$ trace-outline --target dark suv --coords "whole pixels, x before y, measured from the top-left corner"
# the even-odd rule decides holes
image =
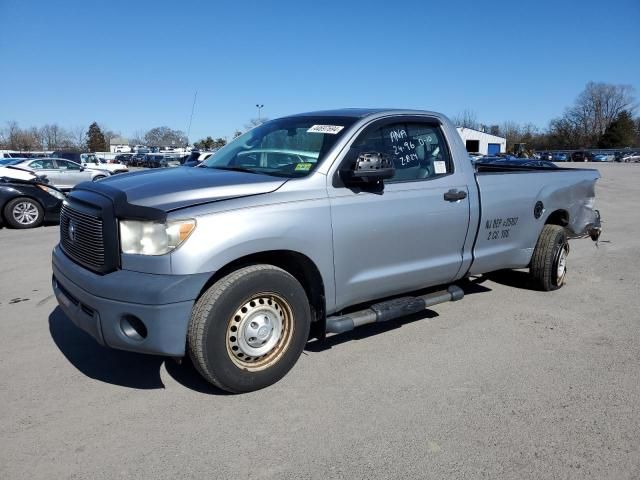
[[[583,162],[592,161],[592,157],[593,157],[591,153],[587,151],[577,151],[572,153],[570,158],[572,162]]]

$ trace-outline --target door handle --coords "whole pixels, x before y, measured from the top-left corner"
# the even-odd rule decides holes
[[[467,197],[467,193],[464,191],[451,189],[443,195],[445,201],[453,202],[465,199]]]

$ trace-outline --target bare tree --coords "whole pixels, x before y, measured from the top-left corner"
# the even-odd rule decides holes
[[[251,118],[248,123],[244,126],[245,130],[249,130],[266,122],[269,121],[269,117],[263,117],[259,119],[257,118]]]
[[[165,147],[176,146],[183,146],[187,144],[187,139],[185,133],[179,130],[174,130],[168,127],[165,126],[161,127],[157,127],[150,130],[146,133],[144,137],[146,145],[151,146]]]
[[[70,143],[72,147],[81,151],[86,150],[86,131],[85,127],[81,126],[77,126],[72,128],[70,134]]]
[[[107,150],[110,150],[111,140],[115,138],[121,137],[121,136],[120,132],[116,132],[109,129],[105,127],[101,127],[106,142]]]
[[[18,144],[19,143],[20,127],[16,121],[9,121],[6,126],[5,133],[6,143],[9,149],[15,150],[19,149]]]
[[[617,85],[602,83],[589,82],[571,107],[567,109],[561,119],[555,119],[550,122],[549,135],[554,142],[565,143],[567,147],[579,148],[584,147],[595,147],[606,130],[622,111],[628,111],[632,113],[636,107],[633,87],[626,85]]]
[[[43,148],[50,150],[55,150],[61,148],[68,148],[72,143],[72,135],[70,132],[56,124],[47,124],[40,128],[40,132],[42,139]]]
[[[144,143],[144,132],[140,130],[135,130],[129,140],[129,143],[132,148],[136,145],[143,145]]]
[[[479,129],[480,123],[478,122],[476,113],[474,111],[467,109],[463,111],[452,117],[452,122],[457,126],[466,128]]]

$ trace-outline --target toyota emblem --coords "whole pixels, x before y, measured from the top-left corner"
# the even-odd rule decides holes
[[[76,238],[76,226],[74,222],[70,220],[68,228],[68,233],[69,239],[73,242],[75,242]]]

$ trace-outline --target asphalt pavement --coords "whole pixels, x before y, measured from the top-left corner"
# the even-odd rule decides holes
[[[438,305],[422,315],[310,343],[296,366],[282,381],[269,388],[245,395],[227,395],[204,382],[188,363],[179,365],[173,360],[105,349],[72,325],[56,306],[51,290],[50,252],[59,237],[56,225],[29,231],[0,229],[0,479],[214,478],[271,479],[405,479],[409,478],[454,479],[638,479],[640,474],[640,164],[589,164],[603,172],[597,188],[597,203],[604,220],[604,232],[597,248],[590,240],[572,241],[567,284],[560,291],[545,293],[529,289],[525,271],[503,272],[475,278],[463,285],[468,295],[460,302]]]

